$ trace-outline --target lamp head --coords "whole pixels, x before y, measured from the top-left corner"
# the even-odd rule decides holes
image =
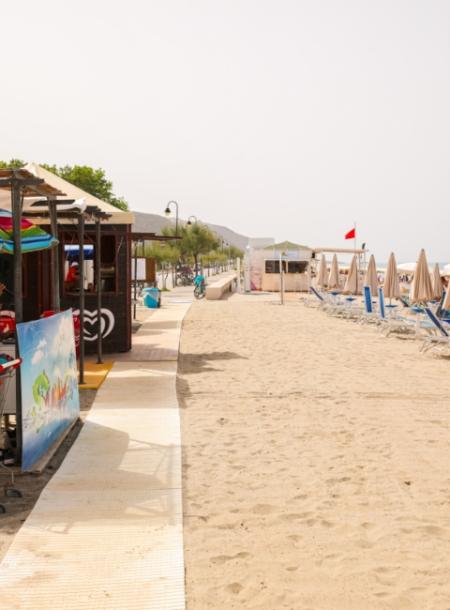
[[[164,212],[166,216],[170,216],[171,212],[170,208],[167,204],[167,206]]]
[[[189,219],[188,218],[187,225],[189,226],[193,225],[192,224],[191,220]]]

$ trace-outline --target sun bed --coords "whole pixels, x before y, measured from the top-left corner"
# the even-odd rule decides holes
[[[448,352],[450,349],[450,332],[430,308],[425,308],[425,311],[437,334],[427,336],[424,341],[420,349],[421,351],[425,352],[431,350],[441,353]]]

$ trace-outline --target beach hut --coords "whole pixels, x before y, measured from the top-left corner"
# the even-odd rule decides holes
[[[287,241],[276,243],[263,248],[249,248],[248,261],[251,289],[276,292],[280,291],[280,269],[284,270],[284,290],[288,292],[297,291],[308,291],[310,284],[309,268],[312,256],[312,250],[306,246]]]
[[[93,196],[34,163],[25,165],[24,171],[35,179],[40,180],[51,186],[53,196],[37,193],[35,198],[24,199],[23,214],[49,233],[56,234],[58,246],[52,250],[33,252],[24,257],[23,274],[24,297],[23,302],[23,321],[37,320],[44,312],[55,309],[55,281],[59,286],[60,308],[80,311],[80,292],[78,283],[71,279],[70,267],[82,259],[84,273],[84,338],[86,342],[86,353],[95,353],[97,348],[97,297],[95,271],[96,233],[96,220],[94,215],[83,217],[84,228],[83,247],[81,252],[78,214],[69,214],[71,202],[83,200],[87,208],[96,209],[108,216],[107,220],[102,221],[101,242],[100,280],[103,295],[101,312],[102,322],[103,348],[105,352],[122,352],[131,349],[131,251],[133,214],[119,209]],[[58,217],[56,227],[52,228],[48,212],[49,208],[48,199],[57,203],[58,198],[62,193],[68,205],[58,205]],[[6,285],[13,284],[13,264],[3,261],[2,269]],[[58,255],[58,275],[51,272],[55,267],[54,252]],[[4,197],[0,203],[0,207],[11,208],[10,196],[9,203]],[[2,298],[4,303],[8,296],[4,294]]]

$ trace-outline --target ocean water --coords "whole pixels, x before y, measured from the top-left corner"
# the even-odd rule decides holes
[[[380,262],[380,264],[377,260],[377,264],[376,262],[378,268],[387,268],[387,262]],[[439,266],[441,270],[447,265],[450,265],[450,262],[438,262]],[[414,262],[412,261],[407,261],[397,260],[397,265],[407,263]],[[428,261],[429,268],[430,267],[434,267],[436,263],[436,262],[432,261]]]

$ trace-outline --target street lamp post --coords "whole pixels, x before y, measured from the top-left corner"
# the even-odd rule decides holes
[[[198,222],[198,220],[196,216],[194,215],[189,216],[189,217],[187,221],[187,225],[191,226],[193,224],[197,224]],[[194,220],[192,223],[191,219],[195,219]]]
[[[166,216],[170,216],[171,212],[171,205],[174,204],[176,209],[175,228],[175,237],[178,237],[178,213],[179,207],[177,202],[172,200],[167,203],[165,210],[165,214]],[[177,285],[177,265],[175,268],[175,274],[173,274],[173,267],[172,265],[172,270],[173,286],[176,287]]]
[[[175,235],[177,238],[178,234],[178,215],[179,207],[177,202],[172,200],[168,202],[165,210],[165,214],[166,216],[170,216],[171,212],[171,205],[174,204],[176,209],[175,228]]]

